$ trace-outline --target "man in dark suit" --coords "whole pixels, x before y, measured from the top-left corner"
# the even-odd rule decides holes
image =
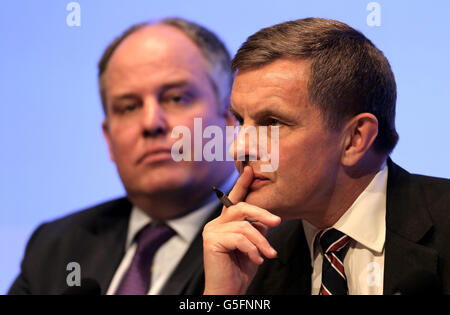
[[[450,220],[449,212],[450,198],[450,180],[410,174],[390,160],[388,164],[389,171],[387,201],[384,281],[383,294],[450,294],[450,253],[448,249]],[[249,294],[311,294],[311,278],[312,272],[311,261],[302,223],[298,219],[287,222],[269,236],[272,246],[278,249],[278,257],[262,265],[248,290]]]
[[[173,151],[174,143],[180,139],[172,135],[175,127],[182,127],[194,137],[199,130],[203,136],[203,129],[194,123],[194,119],[201,122],[204,127],[212,125],[219,127],[225,133],[225,125],[235,125],[235,120],[228,111],[231,84],[230,57],[223,43],[213,33],[201,26],[181,19],[170,18],[154,23],[143,23],[131,27],[107,47],[99,63],[99,83],[105,118],[102,126],[112,160],[116,165],[127,194],[126,198],[110,201],[40,226],[33,234],[27,246],[20,274],[10,289],[9,294],[62,294],[72,287],[82,286],[79,292],[93,292],[97,282],[102,294],[199,294],[204,290],[201,231],[204,224],[219,214],[220,208],[211,188],[215,185],[229,192],[236,179],[234,164],[230,162],[194,160],[190,154],[197,150],[182,146]],[[176,163],[175,158],[180,156],[184,159]]]
[[[277,126],[278,146],[270,148],[279,152],[278,168],[268,174],[259,170],[269,161],[249,158],[236,162],[241,175],[229,196],[234,205],[225,208],[220,216],[206,225],[203,232],[206,294],[379,294],[450,293],[450,180],[408,174],[388,158],[398,139],[395,122],[396,83],[387,59],[364,35],[343,23],[324,19],[310,18],[283,23],[263,29],[248,38],[233,59],[232,66],[237,72],[232,89],[231,110],[243,127]],[[251,157],[250,144],[246,142],[246,156]]]

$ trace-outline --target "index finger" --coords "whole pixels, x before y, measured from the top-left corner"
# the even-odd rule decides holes
[[[249,187],[251,184],[253,180],[253,171],[251,167],[249,166],[245,166],[241,175],[238,180],[237,180],[235,185],[229,194],[228,197],[233,203],[234,204],[238,203],[244,200],[248,192]]]
[[[267,210],[254,205],[249,204],[245,202],[241,202],[229,208],[230,210],[220,216],[220,220],[223,220],[224,222],[239,221],[245,220],[251,223],[259,222],[269,227],[274,227],[280,224],[281,218]]]

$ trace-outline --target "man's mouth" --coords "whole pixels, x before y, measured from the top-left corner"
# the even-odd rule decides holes
[[[153,149],[149,150],[145,153],[138,159],[137,164],[149,164],[166,161],[171,160],[172,160],[171,149],[169,148],[151,148]]]
[[[254,176],[254,178],[249,188],[252,191],[256,190],[270,183],[270,179],[260,174],[255,173]]]

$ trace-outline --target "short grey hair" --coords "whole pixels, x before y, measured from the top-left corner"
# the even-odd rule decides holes
[[[102,55],[98,64],[98,77],[102,104],[105,115],[107,115],[106,104],[105,89],[103,81],[103,75],[106,70],[111,57],[117,48],[128,36],[145,27],[153,25],[165,25],[173,27],[179,30],[189,38],[200,50],[208,65],[208,72],[219,106],[223,106],[228,109],[233,77],[231,70],[231,57],[225,45],[216,34],[204,27],[196,23],[180,18],[170,17],[154,22],[145,22],[132,25],[127,29],[108,46]]]

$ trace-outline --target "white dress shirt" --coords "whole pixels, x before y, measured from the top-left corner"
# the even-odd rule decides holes
[[[182,217],[166,221],[166,223],[177,233],[172,237],[159,248],[155,254],[151,268],[151,280],[148,295],[155,295],[159,293],[187,251],[198,232],[215,208],[219,205],[219,201],[213,192],[206,204]],[[123,276],[130,266],[136,250],[137,244],[134,240],[136,234],[146,225],[153,220],[139,208],[134,206],[131,212],[125,250],[125,254],[117,270],[107,291],[107,295],[113,295],[117,289]],[[223,191],[229,191],[233,186],[239,174],[235,171],[220,188]]]
[[[332,227],[347,235],[351,238],[348,250],[344,259],[344,270],[347,278],[348,294],[377,295],[383,294],[384,256],[384,249],[386,230],[386,211],[387,167],[385,166],[373,179],[352,205]],[[319,230],[304,219],[303,225],[310,252],[313,270],[312,275],[312,294],[317,295],[320,291],[322,271],[323,254],[319,244],[314,241]]]

